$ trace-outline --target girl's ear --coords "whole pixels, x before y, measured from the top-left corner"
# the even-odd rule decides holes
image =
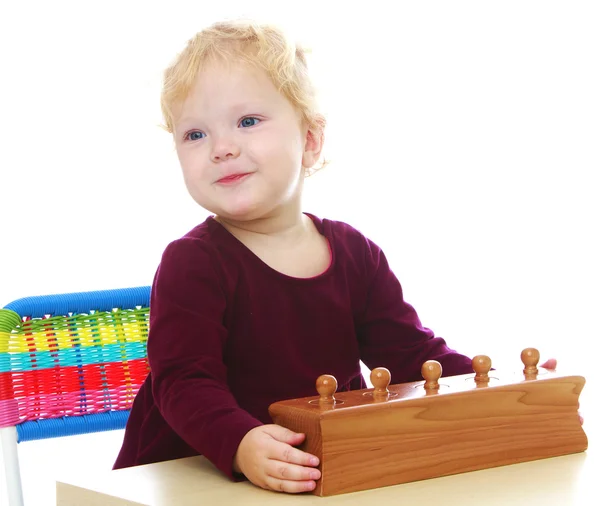
[[[319,114],[312,126],[308,126],[306,135],[302,160],[302,166],[306,169],[310,169],[319,161],[324,141],[325,118]]]

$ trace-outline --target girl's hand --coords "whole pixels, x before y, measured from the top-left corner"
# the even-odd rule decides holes
[[[305,435],[300,433],[296,433],[278,425],[272,424],[257,427],[249,431],[241,441],[235,456],[233,466],[234,471],[245,475],[247,479],[261,488],[291,493],[296,493],[312,491],[321,475],[320,470],[313,468],[320,463],[317,457],[293,447],[304,441]]]
[[[547,360],[542,364],[539,366],[541,367],[552,370],[556,369],[557,364],[557,360],[555,358],[551,358]],[[580,412],[578,412],[579,420],[583,426],[584,420]]]

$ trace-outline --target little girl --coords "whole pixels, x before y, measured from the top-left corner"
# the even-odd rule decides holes
[[[441,362],[445,376],[472,372],[470,359],[448,348],[445,342],[422,325],[414,309],[404,300],[402,290],[381,249],[351,226],[302,212],[301,200],[304,177],[318,164],[323,146],[325,120],[317,110],[304,52],[273,27],[242,23],[219,23],[195,35],[165,74],[161,103],[167,130],[172,133],[188,192],[198,204],[215,215],[167,246],[153,281],[148,346],[149,374],[135,400],[115,468],[119,468],[202,454],[231,479],[246,478],[260,487],[287,492],[311,491],[320,477],[318,458],[297,449],[304,436],[271,423],[267,407],[278,400],[315,395],[315,379],[323,373],[335,375],[341,391],[366,387],[360,368],[360,359],[370,368],[382,366],[389,368],[395,383],[419,380],[421,364],[430,358]]]

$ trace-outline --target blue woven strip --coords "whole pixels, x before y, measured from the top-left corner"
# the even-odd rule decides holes
[[[128,411],[112,411],[110,412],[79,416],[69,416],[61,418],[32,421],[28,421],[18,425],[17,424],[18,442],[22,442],[36,440],[106,431],[119,429],[123,429],[127,422],[130,412]]]
[[[132,309],[138,306],[148,307],[150,299],[150,285],[141,287],[125,288],[119,289],[38,296],[22,298],[7,305],[4,309],[9,309],[17,313],[22,317],[27,316],[34,318],[40,318],[46,315],[65,315],[71,313],[87,313],[91,310],[104,311],[109,311],[115,308]]]
[[[146,357],[146,344],[142,342],[131,342],[120,344],[114,344],[99,346],[82,346],[54,351],[13,353],[4,357],[0,355],[0,372],[21,371],[33,370],[32,363],[35,362],[35,370],[63,367],[119,362],[141,359]]]

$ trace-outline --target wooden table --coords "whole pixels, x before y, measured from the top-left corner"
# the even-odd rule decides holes
[[[599,485],[598,472],[600,461],[597,453],[588,448],[587,452],[423,481],[365,491],[322,498],[310,495],[297,496],[265,491],[246,482],[233,483],[224,477],[203,457],[195,457],[109,472],[102,476],[87,476],[73,477],[57,482],[57,506],[179,506],[216,505],[223,506],[231,504],[252,506],[283,505],[363,505],[388,503],[405,505],[422,504],[497,506],[538,504],[546,506],[592,505],[598,499]]]
[[[198,506],[213,505],[222,506],[317,505],[324,506],[385,504],[413,505],[468,506],[530,506],[534,505],[553,506],[590,506],[599,503],[600,483],[600,453],[597,448],[600,435],[600,415],[596,403],[599,388],[591,388],[587,385],[581,398],[585,419],[584,426],[590,445],[586,452],[405,484],[323,498],[310,495],[296,496],[262,490],[248,482],[234,483],[228,480],[203,457],[195,457],[107,472],[103,475],[81,475],[66,477],[57,482],[57,506]]]

